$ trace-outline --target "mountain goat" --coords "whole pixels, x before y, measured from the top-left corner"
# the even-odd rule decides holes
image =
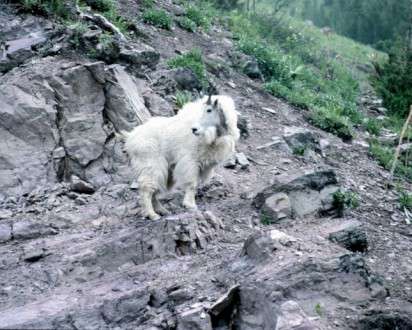
[[[154,117],[142,125],[134,128],[131,132],[123,133],[125,141],[125,149],[129,156],[133,170],[137,176],[140,192],[140,198],[144,216],[156,221],[160,218],[159,214],[166,215],[170,213],[159,203],[158,194],[175,186],[183,188],[184,192],[183,206],[193,210],[197,209],[195,198],[196,191],[199,184],[207,180],[212,174],[215,167],[229,158],[234,152],[236,142],[239,138],[239,131],[237,127],[237,112],[233,101],[230,97],[222,95],[208,96],[187,104],[174,117]]]

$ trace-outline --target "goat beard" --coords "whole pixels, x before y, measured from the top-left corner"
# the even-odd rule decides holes
[[[216,141],[217,137],[217,131],[216,127],[207,127],[204,133],[204,139],[206,144],[209,145],[213,144]]]

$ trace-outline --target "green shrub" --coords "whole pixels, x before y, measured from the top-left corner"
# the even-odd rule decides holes
[[[380,134],[382,128],[382,124],[381,122],[377,120],[372,118],[368,118],[365,122],[364,124],[367,131],[371,134],[377,136]]]
[[[194,22],[190,19],[186,17],[182,17],[178,19],[177,22],[180,27],[190,32],[195,32],[197,28],[197,26],[195,22]]]
[[[154,0],[142,0],[141,3],[141,5],[145,8],[152,8],[154,5]]]
[[[374,157],[381,166],[388,170],[390,170],[394,161],[395,147],[381,146],[377,140],[371,140],[370,143],[369,150],[370,154]],[[394,174],[399,177],[408,179],[412,181],[412,167],[408,161],[401,156],[400,156],[397,163]]]
[[[143,18],[144,22],[148,23],[157,27],[162,28],[168,30],[170,30],[172,25],[172,20],[166,11],[162,10],[150,9],[146,9],[143,14]]]
[[[324,130],[334,134],[346,141],[351,140],[354,136],[352,125],[349,118],[341,114],[338,109],[328,109],[323,107],[319,107],[312,111],[310,118],[311,122],[316,126]]]
[[[63,18],[68,18],[68,11],[64,1],[60,0],[19,0],[18,2],[22,9],[29,12],[42,15],[50,15]]]
[[[359,199],[357,194],[353,192],[347,191],[343,191],[339,189],[333,195],[333,205],[336,210],[337,210],[338,214],[338,216],[342,216],[345,209],[348,208],[357,208],[359,205]]]
[[[404,192],[406,191],[401,191],[399,199],[400,206],[403,210],[405,208],[411,211],[412,211],[412,194],[410,193]]]
[[[94,9],[100,12],[105,12],[113,10],[115,10],[115,5],[114,0],[84,0],[85,3],[93,9]]]
[[[405,119],[408,113],[410,105],[412,105],[412,51],[406,43],[399,41],[394,44],[389,53],[389,60],[383,65],[376,64],[378,75],[377,79],[374,80],[374,85],[383,98],[384,106],[393,114]]]
[[[184,91],[177,91],[176,95],[175,96],[175,100],[177,108],[180,109],[187,103],[188,103],[192,100],[192,96],[190,92]]]
[[[210,18],[202,7],[188,6],[186,9],[185,16],[189,19],[197,25],[195,26],[201,27],[206,30],[209,29],[211,22],[211,18]]]
[[[184,54],[180,55],[174,58],[169,60],[167,63],[170,68],[188,68],[192,70],[204,87],[207,85],[207,81],[206,74],[205,65],[203,60],[201,51],[198,49],[194,49]]]

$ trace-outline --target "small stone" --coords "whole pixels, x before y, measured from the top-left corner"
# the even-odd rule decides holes
[[[181,313],[177,316],[177,330],[213,330],[211,320],[209,315],[204,313],[202,306],[197,308],[188,310]]]
[[[95,188],[89,183],[85,181],[81,180],[81,179],[74,175],[72,175],[70,181],[70,187],[71,191],[73,191],[79,193],[91,194],[95,192]]]
[[[42,247],[38,246],[34,247],[31,247],[30,250],[24,252],[23,259],[24,261],[31,262],[35,262],[43,258],[46,254],[45,253],[46,251],[47,250]]]
[[[330,241],[334,242],[343,247],[351,251],[356,252],[365,252],[368,247],[368,242],[366,233],[364,228],[360,222],[356,221],[349,221],[338,226],[330,231],[328,237]]]
[[[11,218],[13,216],[13,212],[9,210],[1,210],[0,213],[0,220],[7,219]]]
[[[288,195],[284,193],[278,193],[273,195],[266,199],[261,211],[265,218],[272,223],[275,223],[283,219],[291,217],[291,207]]]
[[[53,228],[45,224],[38,222],[30,221],[26,220],[24,221],[20,221],[13,224],[12,230],[14,239],[29,239],[36,238],[41,236],[57,234],[57,231]]]
[[[241,169],[247,169],[249,166],[249,161],[244,153],[237,153],[236,156],[236,160],[239,165],[240,165]]]
[[[8,224],[0,224],[0,243],[3,243],[11,240],[12,238],[11,226]]]
[[[236,159],[235,157],[231,157],[230,159],[225,162],[224,162],[223,166],[224,168],[233,169],[236,167]]]

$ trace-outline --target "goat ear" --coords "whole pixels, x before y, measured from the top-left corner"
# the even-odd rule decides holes
[[[216,99],[213,104],[213,107],[216,108],[217,108],[218,104],[218,100]]]
[[[206,104],[209,105],[211,105],[212,102],[211,98],[211,94],[209,94],[208,97]]]

